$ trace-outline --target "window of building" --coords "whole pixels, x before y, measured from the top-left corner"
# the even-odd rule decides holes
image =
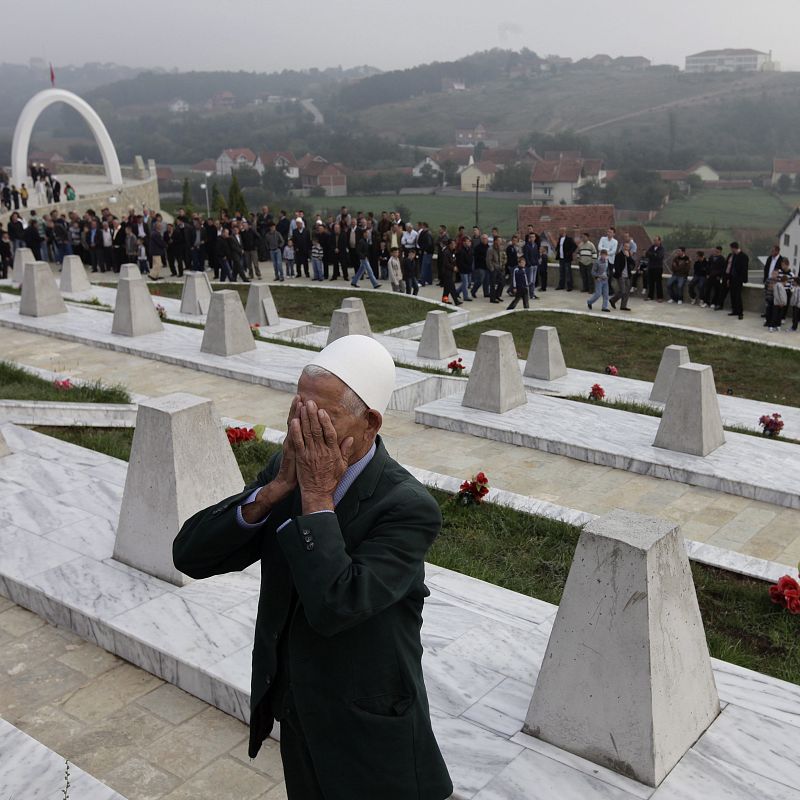
[[[789,246],[790,242],[790,235],[788,234],[784,234],[784,246]]]

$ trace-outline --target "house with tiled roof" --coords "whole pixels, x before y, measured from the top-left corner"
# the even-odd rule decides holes
[[[490,188],[498,169],[496,164],[487,160],[483,160],[479,162],[470,164],[460,173],[460,184],[462,192],[466,192],[483,191]]]
[[[795,208],[790,217],[779,233],[778,238],[778,243],[781,249],[781,255],[790,259],[790,263],[795,274],[800,263],[800,208]]]
[[[298,163],[293,154],[289,151],[261,151],[258,155],[254,163],[254,167],[261,175],[267,167],[273,167],[282,170],[287,177],[291,179],[295,179],[299,178],[300,170]]]
[[[467,166],[472,159],[472,150],[468,148],[455,146],[443,147],[432,156],[437,163],[443,167],[446,161],[450,161],[462,168]]]
[[[215,171],[218,175],[230,175],[234,169],[238,169],[244,167],[253,167],[256,160],[256,155],[250,148],[230,148],[224,150],[216,160]]]
[[[200,172],[198,173],[212,172],[212,173],[216,171],[216,159],[204,159],[194,164],[189,168],[191,172]]]
[[[584,182],[582,175],[582,159],[560,159],[552,161],[544,160],[534,164],[531,174],[531,197],[534,202],[538,202],[544,205],[553,205],[562,203],[573,204],[577,198],[577,191]]]
[[[794,182],[800,172],[800,159],[780,158],[775,158],[773,161],[773,166],[771,180],[771,186],[776,187],[782,175],[785,175]]]
[[[327,196],[343,196],[347,194],[347,174],[344,167],[340,164],[327,162],[323,157],[307,154],[298,163],[300,173],[301,187],[305,190],[310,191],[317,188],[322,188]]]

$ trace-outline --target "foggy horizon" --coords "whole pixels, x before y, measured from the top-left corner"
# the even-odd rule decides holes
[[[800,70],[793,24],[749,28],[726,0],[674,0],[667,20],[661,10],[627,0],[619,0],[612,6],[599,7],[587,0],[576,0],[567,13],[548,7],[531,14],[531,4],[517,0],[499,0],[491,5],[492,14],[470,14],[457,0],[443,0],[433,8],[419,0],[408,0],[401,12],[385,2],[361,16],[341,12],[339,6],[312,0],[297,14],[291,6],[277,11],[256,0],[244,0],[220,15],[220,3],[195,0],[189,13],[182,7],[165,7],[150,0],[141,0],[134,16],[143,23],[108,27],[108,20],[93,13],[76,13],[75,6],[47,0],[37,5],[37,40],[14,36],[4,43],[4,62],[27,65],[31,58],[40,58],[57,67],[105,61],[145,70],[276,72],[317,68],[370,66],[385,71],[408,68],[434,61],[453,61],[476,52],[496,48],[519,50],[525,47],[543,57],[551,53],[576,60],[602,53],[612,57],[641,55],[658,64],[672,64],[683,68],[685,56],[707,49],[750,48],[771,53],[784,71]],[[795,0],[763,0],[761,18],[787,22],[800,17]],[[391,30],[397,39],[387,43],[385,33]]]

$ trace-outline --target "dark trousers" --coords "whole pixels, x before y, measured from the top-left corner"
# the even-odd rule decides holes
[[[449,296],[453,302],[457,304],[460,302],[456,293],[453,274],[454,273],[444,270],[442,276],[442,287],[443,285],[442,295],[443,299]]]
[[[537,278],[539,282],[539,288],[543,291],[547,291],[548,279],[548,265],[546,261],[540,264],[537,273]]]
[[[280,749],[284,772],[288,800],[325,800],[318,781],[304,732],[294,709],[288,709],[280,722]]]
[[[647,274],[648,292],[648,296],[651,300],[654,299],[654,295],[657,295],[658,299],[663,299],[662,266],[656,267],[648,267]]]
[[[490,295],[491,299],[497,301],[501,300],[504,283],[504,276],[501,270],[499,269],[489,273]]]
[[[515,294],[514,298],[508,306],[508,310],[513,310],[516,306],[520,299],[522,299],[524,308],[529,309],[529,291],[527,287],[515,289]]]
[[[332,264],[332,279],[338,279],[340,276],[340,269],[341,271],[341,275],[346,281],[348,278],[348,257],[346,253],[344,256],[334,256]]]
[[[731,308],[732,313],[741,316],[743,315],[742,288],[743,284],[739,281],[731,281],[730,286]]]
[[[587,265],[581,264],[579,266],[582,285],[582,292],[586,292],[591,293],[593,290],[593,280],[591,274],[592,264]]]
[[[557,289],[562,289],[566,288],[571,290],[573,287],[573,281],[571,264],[571,260],[565,259],[559,259],[559,281]]]

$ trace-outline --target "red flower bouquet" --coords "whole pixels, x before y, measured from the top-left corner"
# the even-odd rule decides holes
[[[66,379],[53,381],[53,385],[56,389],[65,391],[69,390],[73,388],[70,379]]]
[[[466,366],[462,362],[462,358],[460,357],[448,363],[447,367],[453,375],[461,375]]]
[[[595,383],[591,388],[589,395],[589,399],[597,402],[602,401],[605,397],[605,391],[599,384]]]
[[[608,365],[605,369],[606,374],[613,376],[617,376],[618,374],[618,368],[614,365]]]
[[[260,327],[259,323],[255,323],[250,325],[250,329],[252,334],[254,338],[260,338]]]
[[[762,427],[762,435],[769,437],[778,437],[784,426],[784,423],[780,414],[774,413],[771,415],[762,415],[759,419],[759,423]]]
[[[785,575],[779,579],[777,584],[770,587],[769,592],[770,598],[772,602],[784,608],[791,614],[800,614],[800,583],[789,575]]]
[[[226,432],[229,442],[233,446],[248,441],[257,439],[255,430],[253,428],[235,427],[227,427]]]
[[[461,505],[479,504],[488,493],[489,489],[488,479],[486,475],[481,471],[471,479],[463,481],[460,487],[457,497]]]
[[[160,304],[156,304],[156,310],[159,317],[162,321],[167,319],[168,315],[165,307]]]

